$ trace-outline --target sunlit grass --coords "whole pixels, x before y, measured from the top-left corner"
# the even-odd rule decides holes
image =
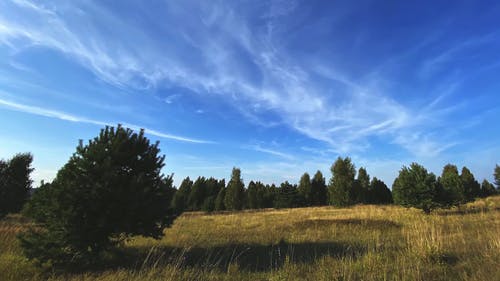
[[[475,201],[463,207],[447,210],[438,210],[428,216],[418,210],[401,208],[397,206],[359,206],[343,209],[328,207],[274,210],[246,211],[235,213],[206,214],[202,213],[187,213],[177,219],[171,227],[165,230],[165,238],[158,240],[136,237],[125,244],[110,264],[102,270],[61,276],[42,272],[23,258],[15,235],[27,224],[18,216],[11,216],[0,222],[0,280],[122,280],[500,280],[500,196]]]

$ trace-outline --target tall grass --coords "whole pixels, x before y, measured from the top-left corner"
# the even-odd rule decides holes
[[[43,272],[22,257],[15,235],[27,225],[20,216],[10,216],[0,222],[0,280],[236,280],[500,280],[500,196],[478,200],[463,207],[447,210],[438,210],[428,216],[418,210],[401,208],[397,206],[355,206],[351,208],[340,209],[328,207],[237,212],[212,214],[198,213],[187,213],[178,218],[170,228],[165,230],[165,237],[159,241],[136,236],[111,256],[109,263],[99,270],[75,274],[59,275]]]

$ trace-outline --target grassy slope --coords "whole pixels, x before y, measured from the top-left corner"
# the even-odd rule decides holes
[[[101,271],[63,276],[43,275],[21,256],[14,233],[22,230],[24,224],[19,217],[14,216],[0,221],[0,280],[99,280],[500,280],[500,196],[477,201],[459,209],[437,211],[428,217],[417,210],[391,206],[357,206],[346,209],[337,209],[329,207],[238,212],[207,215],[202,213],[187,213],[177,219],[161,241],[137,237],[125,245],[114,262]]]

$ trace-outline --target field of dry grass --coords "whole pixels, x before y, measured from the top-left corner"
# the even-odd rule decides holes
[[[420,210],[402,208],[397,206],[359,206],[343,209],[329,207],[250,211],[217,214],[187,213],[178,218],[171,228],[165,230],[165,237],[160,241],[138,237],[126,243],[103,268],[98,271],[67,275],[43,273],[22,257],[15,235],[27,225],[20,216],[10,216],[0,222],[0,280],[234,280],[479,280],[500,280],[500,195],[476,201],[458,209],[438,210],[430,215],[424,215]]]

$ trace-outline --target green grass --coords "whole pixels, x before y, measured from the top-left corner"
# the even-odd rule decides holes
[[[500,280],[500,196],[479,200],[457,209],[439,210],[430,215],[424,215],[421,211],[393,206],[359,206],[343,209],[329,207],[250,211],[217,214],[187,213],[177,219],[171,228],[165,230],[165,236],[161,241],[138,237],[127,242],[101,270],[76,274],[59,275],[42,272],[22,257],[15,235],[28,224],[19,216],[10,216],[0,222],[0,280],[243,280]]]

